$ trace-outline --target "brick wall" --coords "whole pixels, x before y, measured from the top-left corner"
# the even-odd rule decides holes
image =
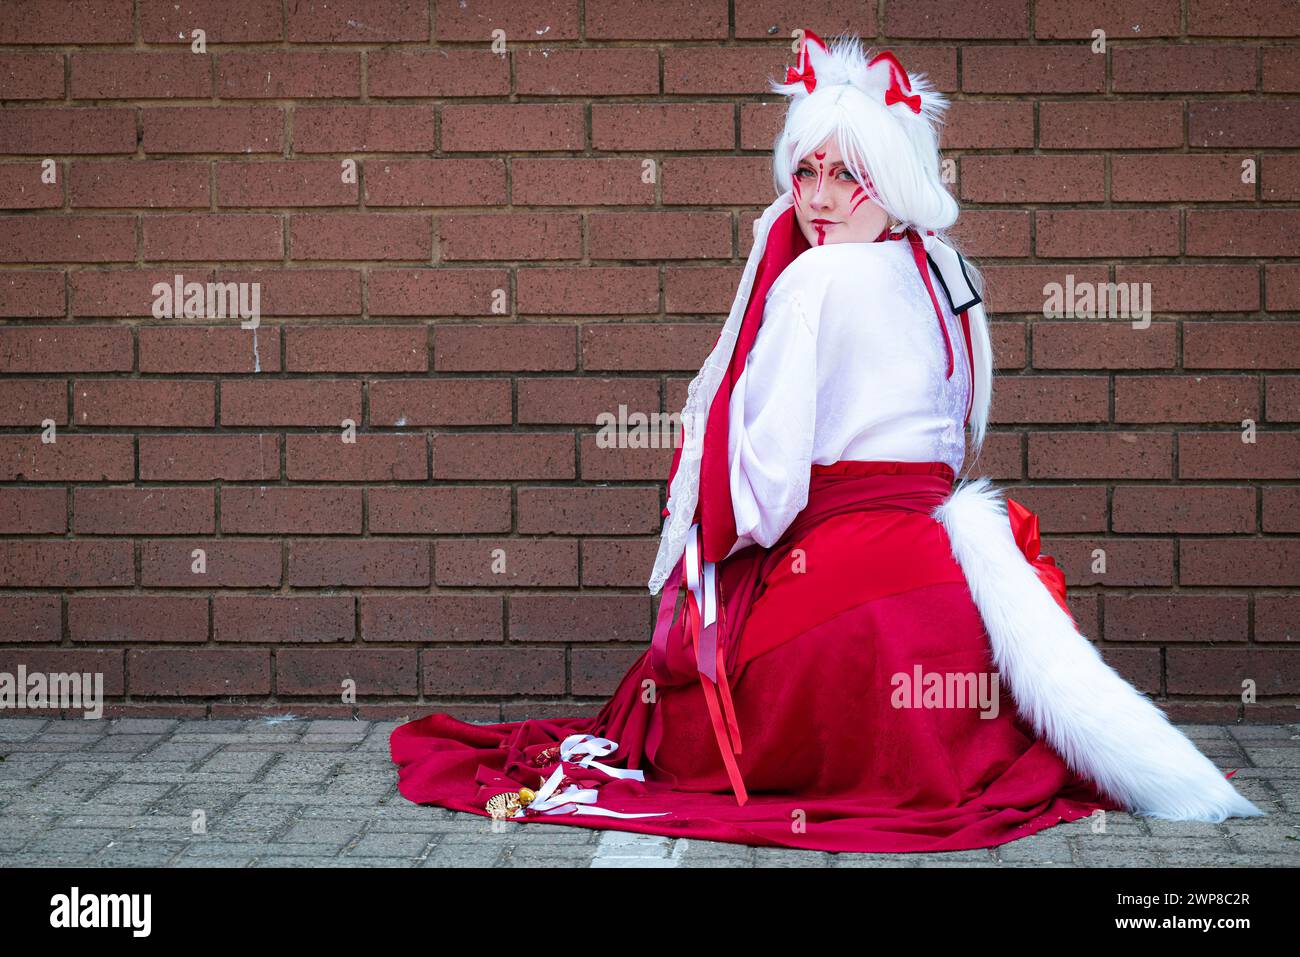
[[[1042,516],[1046,547],[1067,569],[1074,612],[1113,664],[1177,718],[1292,720],[1300,684],[1300,247],[1300,3],[1256,0],[1045,0],[683,3],[238,0],[0,0],[0,671],[103,671],[115,714],[353,714],[339,689],[353,678],[361,715],[387,718],[444,709],[475,720],[590,712],[649,641],[654,603],[647,592],[671,450],[601,449],[593,425],[601,412],[677,412],[731,302],[755,216],[772,198],[768,155],[784,109],[765,87],[790,61],[791,30],[855,31],[932,76],[956,101],[942,142],[965,213],[954,235],[986,272],[999,368],[992,433],[979,466]],[[1151,324],[1043,314],[1045,283],[1151,283]],[[261,325],[201,315],[155,318],[156,285],[189,281],[259,284]],[[1242,680],[1256,683],[1259,703],[1240,704]]]

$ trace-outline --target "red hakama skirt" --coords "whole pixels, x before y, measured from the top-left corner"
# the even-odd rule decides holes
[[[729,709],[720,722],[718,687],[697,673],[682,678],[680,662],[692,657],[695,637],[681,621],[668,635],[668,670],[650,648],[633,665],[595,718],[542,719],[474,726],[439,712],[397,727],[389,740],[402,795],[414,802],[486,815],[485,803],[498,794],[530,787],[543,800],[516,812],[510,823],[575,825],[696,839],[841,852],[932,852],[995,846],[1118,805],[1077,773],[1018,716],[1010,688],[995,679],[988,636],[942,525],[931,514],[951,492],[954,473],[943,463],[845,461],[814,468],[808,506],[771,550],[753,545],[718,563],[724,598],[717,655]],[[1058,600],[1063,600],[1063,579],[1046,556],[1034,563],[1045,581],[1055,572]]]

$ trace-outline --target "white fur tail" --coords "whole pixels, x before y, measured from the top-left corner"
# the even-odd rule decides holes
[[[1106,664],[1097,650],[1074,626],[1015,542],[1001,493],[983,477],[961,482],[932,515],[946,528],[954,556],[964,573],[990,639],[995,669],[1009,686],[1019,714],[1063,757],[1069,766],[1134,814],[1170,820],[1219,822],[1229,817],[1255,817],[1265,813],[1236,791],[1220,770],[1149,700]]]

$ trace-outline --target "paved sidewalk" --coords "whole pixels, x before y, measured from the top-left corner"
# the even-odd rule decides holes
[[[1064,824],[997,848],[935,854],[835,854],[672,839],[547,824],[508,824],[494,829],[488,819],[410,803],[396,792],[396,772],[388,754],[388,735],[398,722],[284,719],[218,720],[124,719],[97,721],[5,717],[0,726],[0,866],[341,866],[346,867],[549,866],[1010,867],[1217,866],[1300,866],[1300,726],[1183,726],[1203,752],[1223,768],[1241,767],[1232,780],[1269,815],[1214,824],[1173,824],[1111,813],[1104,834],[1093,833],[1090,819]]]

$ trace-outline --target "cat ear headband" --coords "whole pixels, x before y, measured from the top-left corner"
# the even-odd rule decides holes
[[[928,123],[936,123],[948,101],[928,82],[923,74],[909,74],[893,51],[885,50],[868,60],[856,38],[840,38],[830,46],[812,30],[804,28],[802,34],[796,66],[787,68],[784,92],[797,101],[821,88],[839,85],[851,85],[864,92],[901,118],[918,118]]]

